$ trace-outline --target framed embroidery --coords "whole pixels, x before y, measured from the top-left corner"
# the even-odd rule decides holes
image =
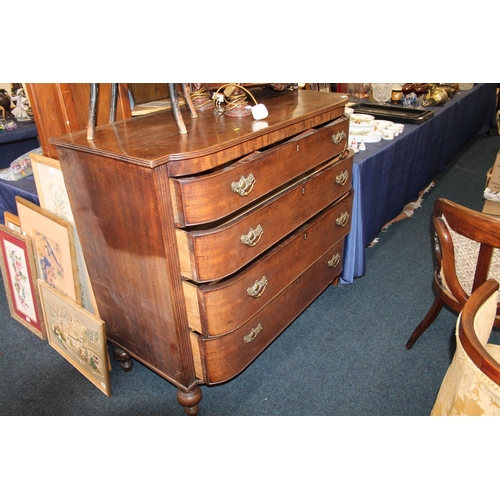
[[[57,216],[22,197],[16,196],[17,209],[22,233],[31,238],[36,265],[37,276],[49,285],[70,298],[77,303],[81,305],[81,296],[79,278],[77,267],[73,227],[71,223]]]
[[[70,299],[39,279],[38,284],[48,341],[51,346],[65,359],[107,396],[111,395],[109,371],[110,367],[105,330],[105,325],[103,321],[90,313]]]
[[[4,225],[0,225],[0,258],[1,269],[11,316],[33,333],[43,340],[47,338],[39,299],[35,267],[35,262],[30,238],[10,229]]]

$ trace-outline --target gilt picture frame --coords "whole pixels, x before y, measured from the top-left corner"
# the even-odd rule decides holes
[[[70,222],[74,227],[75,246],[80,286],[81,303],[83,307],[93,314],[99,316],[97,304],[83,254],[76,227],[60,164],[58,160],[34,153],[30,153],[30,158],[36,187],[41,207],[62,218]]]
[[[73,227],[71,223],[57,216],[20,196],[15,197],[22,232],[31,238],[36,265],[37,277],[41,279],[81,306],[81,293],[76,258],[76,254]]]
[[[0,265],[11,317],[17,321],[41,339],[46,341],[46,333],[37,284],[35,261],[30,238],[15,231],[4,225],[0,225]]]
[[[18,233],[22,233],[21,232],[19,217],[16,215],[11,213],[11,212],[6,211],[5,210],[4,215],[5,226],[14,231]]]
[[[49,345],[55,350],[67,361],[108,397],[111,397],[110,368],[104,321],[93,315],[70,299],[53,288],[42,280],[38,279],[38,284]]]

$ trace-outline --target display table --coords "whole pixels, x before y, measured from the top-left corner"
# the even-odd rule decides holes
[[[406,124],[403,133],[393,140],[367,144],[366,150],[355,154],[353,169],[353,184],[355,195],[353,206],[351,231],[347,238],[344,259],[344,265],[341,283],[346,284],[352,283],[354,278],[362,276],[365,272],[365,248],[377,237],[384,225],[398,216],[403,210],[406,204],[417,199],[421,191],[427,187],[459,151],[467,140],[487,132],[495,126],[496,91],[497,83],[475,84],[472,90],[459,92],[449,101],[443,105],[431,108],[435,114],[431,119],[419,125]]]
[[[35,123],[30,121],[25,122],[19,121],[15,130],[5,131],[0,134],[0,170],[9,169],[11,162],[28,152],[39,147],[39,143],[37,135],[37,129]],[[4,212],[7,211],[17,215],[17,209],[15,200],[15,196],[21,196],[35,203],[39,203],[33,175],[15,181],[10,181],[0,180],[0,223],[4,224]]]
[[[0,169],[8,168],[11,162],[13,161],[23,154],[36,148],[39,147],[39,143],[37,133],[37,129],[35,123],[30,121],[23,122],[19,121],[15,130],[7,130],[0,133]]]
[[[4,224],[4,212],[6,211],[17,215],[17,210],[15,198],[16,196],[20,196],[36,204],[39,204],[39,200],[33,175],[31,175],[16,181],[9,182],[11,181],[0,180],[0,223]]]

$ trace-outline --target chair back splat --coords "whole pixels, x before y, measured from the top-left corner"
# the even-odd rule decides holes
[[[435,295],[435,299],[428,312],[424,318],[415,329],[406,344],[406,349],[411,349],[414,343],[432,323],[436,319],[444,304],[459,314],[472,293],[489,278],[500,279],[500,219],[467,208],[444,198],[439,198],[435,203],[432,218],[434,230],[436,265],[434,273],[433,288]],[[495,326],[500,326],[500,308],[496,308]]]

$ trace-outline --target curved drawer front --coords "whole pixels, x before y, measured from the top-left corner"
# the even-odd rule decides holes
[[[349,120],[343,117],[319,129],[307,131],[280,145],[271,148],[263,152],[256,152],[227,167],[210,174],[194,177],[174,178],[170,179],[176,222],[182,226],[202,224],[224,218],[281,186],[285,185],[293,179],[341,153],[347,146]]]
[[[227,223],[212,229],[200,231],[192,231],[176,230],[182,276],[197,282],[211,281],[229,276],[247,264],[307,221],[349,190],[351,185],[352,165],[352,152],[347,159],[332,164],[266,201],[252,210]]]
[[[332,248],[290,285],[261,311],[254,316],[251,320],[233,332],[217,338],[210,338],[198,337],[201,358],[204,365],[204,376],[206,383],[211,384],[223,382],[238,374],[256,358],[338,275],[338,268],[331,266],[332,259],[336,257],[337,250]]]
[[[344,219],[344,213],[351,213],[352,201],[352,190],[343,200],[321,213],[311,222],[303,226],[283,242],[278,245],[256,262],[232,278],[217,283],[198,286],[187,282],[183,284],[190,328],[207,336],[217,336],[231,332],[246,322],[325,253],[327,249],[337,242],[334,255],[338,255],[335,264],[339,275],[342,269],[343,239],[350,231],[350,219],[347,224],[339,225]]]

